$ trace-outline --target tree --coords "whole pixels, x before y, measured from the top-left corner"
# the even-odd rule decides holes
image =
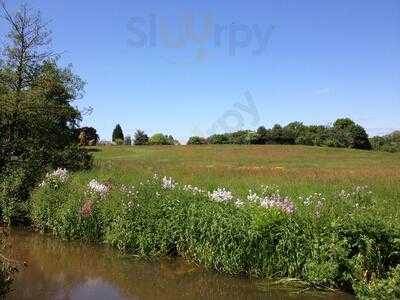
[[[127,135],[126,137],[125,135],[124,144],[127,145],[131,146],[132,144],[132,139],[130,135]]]
[[[113,131],[112,136],[112,141],[115,142],[118,140],[122,140],[122,141],[124,140],[124,136],[121,126],[118,124],[117,124]]]
[[[171,141],[171,140],[168,136],[161,133],[155,133],[150,139],[149,144],[154,145],[173,145],[173,141]]]
[[[87,139],[86,133],[83,131],[81,131],[78,138],[79,142],[79,145],[82,146],[86,146],[88,144]]]
[[[134,136],[134,144],[138,146],[140,145],[144,145],[148,144],[149,140],[149,138],[147,134],[146,135],[144,131],[138,129],[135,133]]]
[[[23,5],[17,13],[11,14],[2,2],[0,9],[10,28],[4,48],[0,52],[0,108],[0,190],[4,191],[3,186],[7,186],[10,193],[0,193],[0,202],[6,205],[11,201],[26,200],[32,187],[36,185],[38,180],[47,168],[66,167],[70,169],[78,169],[83,166],[90,167],[91,163],[91,157],[87,152],[76,145],[76,129],[81,119],[81,113],[71,104],[82,95],[84,83],[78,76],[74,75],[70,67],[64,68],[58,66],[57,59],[49,49],[51,39],[50,33],[47,29],[47,23],[43,22],[39,13],[32,10]],[[18,173],[18,184],[16,180],[12,187],[7,182],[7,178],[11,178]],[[4,207],[0,207],[0,215],[4,211]]]
[[[187,143],[187,145],[202,145],[207,143],[206,139],[198,136],[194,136],[190,137]]]
[[[208,138],[208,143],[211,144],[229,144],[229,139],[227,135],[228,134],[214,134]]]
[[[99,141],[99,136],[96,129],[92,127],[83,127],[78,129],[77,128],[78,140],[81,146],[96,146]],[[81,138],[82,133],[84,133],[85,139],[84,143],[82,143]]]
[[[368,135],[363,127],[357,124],[349,118],[340,119],[336,120],[332,128],[334,137],[338,146],[340,147],[344,147],[360,149],[370,150],[372,147],[369,140]]]

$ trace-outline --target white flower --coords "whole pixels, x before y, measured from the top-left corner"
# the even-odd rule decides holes
[[[218,188],[218,189],[213,191],[212,194],[210,191],[208,194],[209,198],[217,202],[224,202],[226,203],[232,200],[233,198],[233,197],[232,193],[224,188]]]
[[[168,177],[163,177],[161,184],[161,187],[164,189],[173,189],[175,188],[177,184],[171,177],[167,178]]]
[[[205,191],[195,186],[188,185],[184,185],[182,189],[183,189],[183,191],[191,193],[194,195],[205,193],[203,192]]]
[[[250,190],[249,189],[249,194],[247,196],[247,200],[250,202],[260,202],[261,200],[261,198],[255,193],[254,193]]]
[[[241,199],[237,199],[234,204],[236,207],[240,207],[244,205],[244,203]]]
[[[94,179],[90,181],[88,185],[90,191],[94,193],[98,194],[103,198],[105,198],[106,197],[108,192],[109,192],[109,188],[107,185],[100,183]]]
[[[68,180],[69,176],[69,172],[65,169],[61,168],[58,168],[58,169],[50,173],[48,173],[47,172],[45,180],[38,186],[42,187],[48,183],[50,183],[56,186],[58,186],[58,182],[64,183]]]

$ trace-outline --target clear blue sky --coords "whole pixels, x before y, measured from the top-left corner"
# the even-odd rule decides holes
[[[300,120],[307,124],[326,124],[340,117],[350,117],[366,127],[370,134],[379,134],[400,128],[400,0],[337,0],[331,1],[309,0],[240,1],[214,0],[188,1],[166,0],[144,1],[120,0],[109,1],[79,0],[34,0],[26,2],[40,10],[45,18],[53,20],[50,25],[53,35],[53,47],[58,51],[65,51],[61,63],[72,63],[77,74],[87,81],[85,97],[76,103],[80,107],[93,106],[93,114],[85,117],[82,125],[96,126],[103,140],[110,139],[112,130],[116,123],[120,123],[125,133],[132,134],[137,127],[150,133],[161,132],[171,134],[183,141],[189,136],[240,127],[252,129],[260,125],[271,126],[276,123],[286,124],[291,121]],[[235,103],[248,104],[245,95],[250,96],[254,105],[250,113],[238,108]],[[175,40],[180,36],[182,44],[172,47],[165,39]],[[134,46],[131,42],[139,42],[144,33],[147,39],[146,45]],[[7,1],[11,10],[23,1]],[[192,27],[183,21],[191,16],[194,23]],[[261,45],[266,45],[265,50],[254,53]],[[209,27],[202,39],[195,39]],[[260,36],[265,38],[267,44],[260,44]],[[194,28],[195,36],[187,29]],[[5,31],[3,22],[0,33]],[[224,27],[225,31],[217,32]]]

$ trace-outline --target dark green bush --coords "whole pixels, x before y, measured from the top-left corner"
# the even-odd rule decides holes
[[[207,143],[206,139],[201,137],[195,136],[191,137],[190,137],[187,143],[187,145],[200,145],[205,144]]]

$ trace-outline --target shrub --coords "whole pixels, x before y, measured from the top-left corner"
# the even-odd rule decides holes
[[[190,137],[187,143],[187,145],[202,145],[207,143],[206,139],[198,136],[192,136],[194,137]]]
[[[96,146],[99,141],[99,136],[97,133],[96,129],[92,127],[84,127],[77,129],[75,134],[77,138],[77,143],[78,141],[81,146]]]
[[[124,140],[122,139],[116,139],[115,141],[114,139],[114,144],[119,146],[124,145]]]
[[[229,139],[227,135],[225,134],[214,134],[207,139],[209,144],[229,144]]]
[[[149,144],[154,145],[173,145],[173,137],[172,139],[166,135],[165,135],[161,133],[156,133],[150,138],[149,143]]]
[[[149,138],[145,133],[145,132],[141,130],[137,130],[134,135],[134,144],[138,146],[140,145],[144,145],[148,144],[149,140]]]
[[[128,146],[132,145],[132,141],[131,136],[127,135],[124,140],[124,144],[126,145],[130,145]]]

